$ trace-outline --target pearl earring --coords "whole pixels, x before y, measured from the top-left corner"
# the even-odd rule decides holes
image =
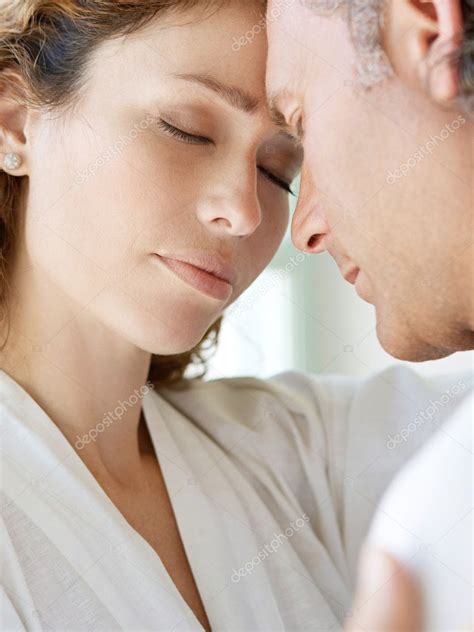
[[[4,156],[3,163],[4,168],[10,170],[14,171],[18,169],[22,165],[22,161],[21,156],[15,153],[9,153]]]

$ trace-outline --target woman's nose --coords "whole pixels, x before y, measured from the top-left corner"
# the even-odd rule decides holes
[[[320,201],[310,173],[305,165],[302,171],[299,197],[292,224],[292,239],[296,248],[304,252],[315,254],[319,254],[325,252],[326,248],[326,238],[329,232],[329,225],[322,209]]]
[[[254,233],[260,225],[262,220],[262,214],[260,204],[257,196],[255,180],[243,186],[216,192],[206,197],[198,207],[198,219],[207,229],[220,236],[248,237]]]

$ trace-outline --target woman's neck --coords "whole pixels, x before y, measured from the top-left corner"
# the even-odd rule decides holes
[[[137,471],[144,443],[139,434],[142,399],[149,389],[146,384],[152,354],[144,352],[123,339],[87,314],[87,310],[80,312],[60,327],[58,321],[55,333],[52,321],[57,317],[57,311],[36,305],[36,318],[27,317],[28,311],[22,304],[21,317],[12,309],[11,328],[7,342],[0,356],[0,366],[32,396],[60,430],[86,463],[97,472],[119,483],[129,481]],[[47,314],[49,318],[41,318],[41,314]]]

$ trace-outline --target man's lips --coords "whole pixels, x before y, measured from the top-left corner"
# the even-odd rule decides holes
[[[199,253],[195,255],[166,256],[156,254],[155,257],[170,270],[183,281],[201,292],[218,300],[225,301],[229,299],[233,293],[236,282],[236,274],[233,268],[222,259],[215,255],[208,255],[203,253]]]
[[[335,248],[333,244],[329,243],[327,248],[328,252],[334,260],[338,267],[344,279],[349,283],[355,286],[358,295],[366,302],[373,304],[373,289],[367,276],[352,260],[352,259]]]
[[[344,279],[348,282],[353,285],[355,285],[359,274],[361,270],[357,267],[351,267],[345,271],[341,271]]]
[[[373,304],[373,292],[367,277],[361,273],[361,269],[353,265],[342,272],[344,279],[355,286],[358,296],[369,304]]]
[[[328,241],[327,246],[327,250],[330,255],[333,259],[339,268],[342,276],[348,282],[353,285],[356,285],[357,278],[360,272],[360,268],[355,265],[348,256],[343,254],[338,251],[330,241]]]

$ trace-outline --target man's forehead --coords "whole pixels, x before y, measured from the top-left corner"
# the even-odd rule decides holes
[[[278,108],[281,101],[290,99],[295,93],[293,87],[288,85],[288,82],[274,82],[268,85],[267,90],[267,102],[270,107],[276,107]]]
[[[330,14],[348,5],[348,0],[297,0],[296,5],[304,6],[318,13]]]
[[[303,78],[306,73],[306,65],[305,61],[306,51],[301,46],[297,46],[290,52],[282,54],[277,39],[270,45],[266,78],[266,83],[267,105],[272,115],[272,119],[278,126],[283,126],[284,117],[281,116],[282,104],[287,103],[300,91],[300,87],[303,82]]]
[[[282,103],[287,104],[298,95],[304,94],[308,78],[313,76],[317,67],[325,62],[325,58],[317,56],[316,45],[313,34],[318,32],[318,42],[334,45],[334,35],[331,28],[327,28],[334,22],[317,15],[317,10],[335,11],[344,5],[345,0],[273,0],[274,6],[285,5],[288,9],[287,14],[291,15],[292,24],[287,21],[285,15],[281,17],[281,22],[269,23],[269,49],[266,82],[268,106],[272,114],[272,118],[277,124],[281,118]],[[311,16],[315,19],[308,19],[308,12],[305,7],[311,11]],[[273,4],[269,3],[269,11]],[[291,1],[291,7],[287,6]]]
[[[284,63],[285,59],[294,57],[298,52],[303,53],[307,44],[306,40],[314,33],[316,29],[325,31],[333,22],[333,17],[338,22],[347,13],[342,8],[347,6],[345,0],[272,0],[268,3],[267,18],[267,31],[270,49],[270,57],[280,56],[280,63]],[[281,47],[288,47],[292,47],[283,51]],[[294,48],[291,42],[295,44]]]
[[[299,13],[305,15],[304,8],[319,16],[330,16],[341,12],[348,9],[354,0],[271,0],[268,4],[268,17],[270,18],[278,12],[281,15],[284,11],[287,15],[291,14],[297,17]]]

